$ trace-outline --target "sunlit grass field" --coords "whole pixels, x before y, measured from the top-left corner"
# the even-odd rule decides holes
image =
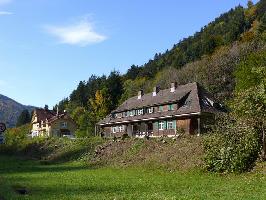
[[[94,168],[87,166],[81,162],[75,162],[51,165],[44,165],[37,161],[22,160],[14,157],[0,156],[0,199],[8,200],[17,199],[28,199],[32,200],[45,199],[79,200],[96,199],[179,199],[200,199],[204,200],[208,199],[212,200],[217,199],[252,199],[257,200],[259,199],[266,200],[266,175],[262,173],[252,173],[240,175],[227,175],[211,174],[203,172],[170,172],[163,170],[156,170],[137,168],[126,168],[122,169],[114,168]],[[25,195],[17,194],[15,190],[23,188],[29,192]]]

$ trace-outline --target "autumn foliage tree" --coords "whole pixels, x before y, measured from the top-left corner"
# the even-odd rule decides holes
[[[95,122],[97,122],[102,119],[107,115],[109,111],[108,106],[109,108],[109,97],[108,97],[106,89],[102,89],[104,90],[100,90],[96,91],[95,96],[96,97],[92,99],[89,99],[89,104],[91,107],[92,114],[94,118]]]

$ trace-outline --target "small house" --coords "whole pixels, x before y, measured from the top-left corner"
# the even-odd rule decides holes
[[[66,111],[62,112],[45,109],[42,109],[38,108],[33,111],[32,119],[31,124],[32,122],[32,129],[31,133],[32,137],[40,136],[49,137],[73,137],[77,128],[76,124]]]

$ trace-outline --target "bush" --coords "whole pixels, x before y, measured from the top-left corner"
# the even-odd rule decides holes
[[[217,172],[243,172],[251,170],[254,166],[257,159],[259,155],[260,149],[259,136],[255,129],[247,126],[246,124],[236,121],[228,119],[220,120],[214,130],[208,135],[204,139],[205,159],[205,165],[207,170]]]

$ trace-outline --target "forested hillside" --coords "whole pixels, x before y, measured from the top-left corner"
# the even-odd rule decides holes
[[[173,46],[173,48],[163,53],[159,53],[155,54],[153,59],[141,66],[131,66],[125,75],[115,71],[111,72],[109,75],[99,76],[92,75],[87,81],[81,81],[76,89],[70,94],[69,98],[64,99],[57,105],[61,110],[66,109],[70,112],[74,119],[79,125],[79,135],[84,136],[94,133],[94,127],[95,123],[104,117],[126,99],[137,94],[137,90],[144,89],[144,93],[151,91],[153,86],[158,85],[162,88],[169,87],[170,82],[175,81],[179,84],[185,84],[189,82],[197,81],[213,94],[221,101],[226,102],[232,98],[235,87],[235,71],[237,67],[249,54],[263,51],[266,47],[266,0],[262,0],[255,5],[249,0],[247,7],[238,6],[223,14],[194,34],[194,35],[184,39]]]

